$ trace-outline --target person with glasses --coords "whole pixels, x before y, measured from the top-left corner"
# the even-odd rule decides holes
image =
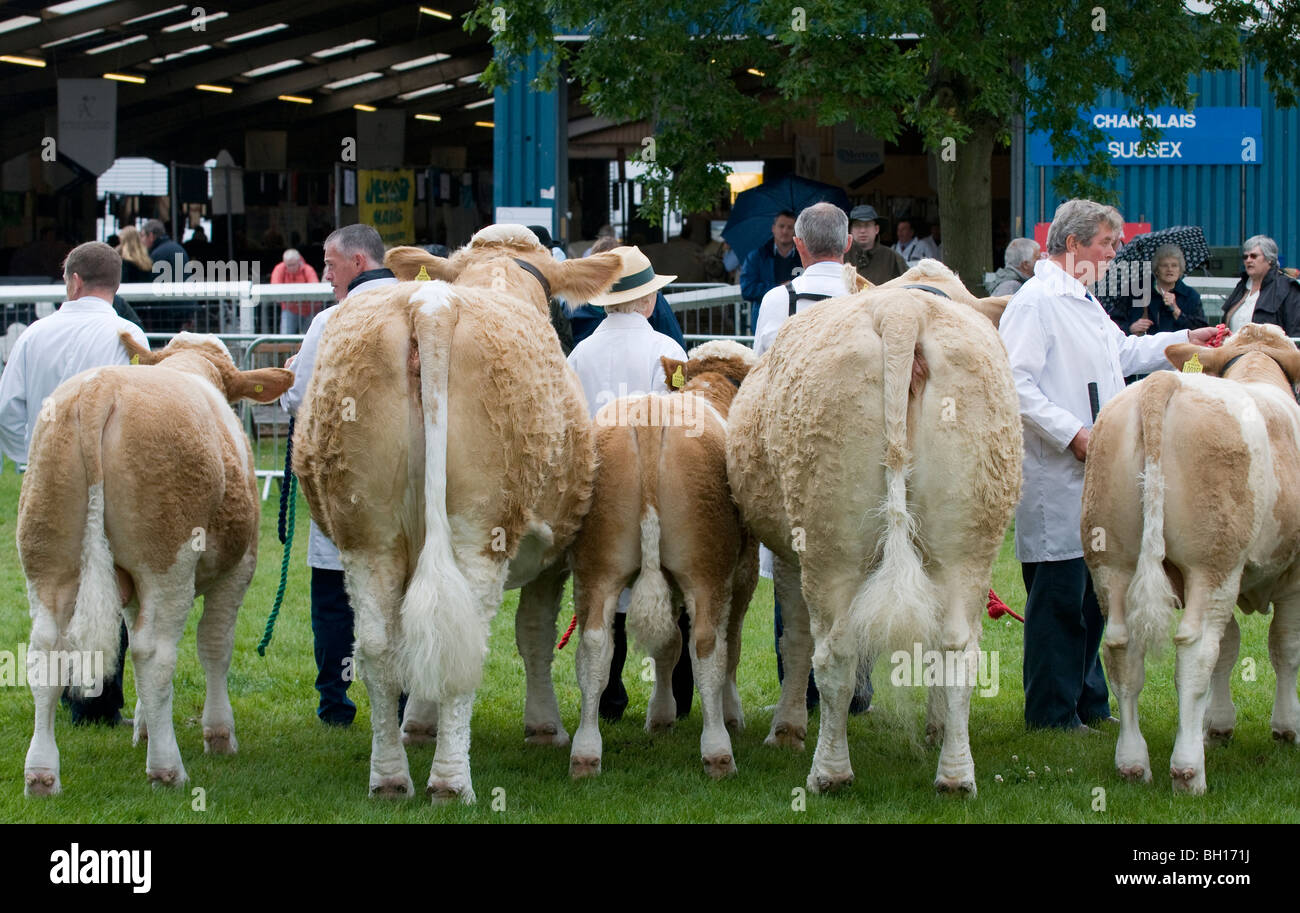
[[[1278,247],[1274,240],[1261,234],[1248,239],[1242,246],[1244,270],[1239,282],[1225,302],[1224,320],[1233,333],[1248,323],[1264,324],[1269,323],[1279,326],[1291,337],[1300,336],[1300,281],[1291,278],[1280,270],[1278,262]]]

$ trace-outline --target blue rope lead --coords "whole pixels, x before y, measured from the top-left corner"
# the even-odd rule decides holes
[[[281,487],[278,521],[278,531],[279,539],[284,545],[279,585],[273,607],[268,618],[263,637],[257,647],[258,655],[264,657],[268,646],[273,636],[274,627],[280,611],[287,586],[288,575],[295,521],[297,481],[292,471],[292,453],[293,419],[289,424],[283,479]]]

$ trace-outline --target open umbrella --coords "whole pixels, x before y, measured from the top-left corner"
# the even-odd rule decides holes
[[[722,234],[724,239],[736,253],[742,262],[747,255],[771,238],[772,223],[779,211],[788,210],[797,214],[808,206],[820,202],[832,202],[847,212],[850,208],[848,198],[843,189],[809,179],[791,175],[744,191],[738,195]]]
[[[1186,263],[1186,271],[1190,272],[1204,264],[1209,257],[1209,250],[1202,228],[1198,226],[1179,226],[1152,232],[1135,237],[1119,252],[1111,263],[1106,274],[1098,284],[1099,298],[1109,312],[1118,302],[1123,288],[1130,288],[1142,269],[1150,269],[1150,262],[1159,248],[1167,244],[1174,244],[1182,250]]]

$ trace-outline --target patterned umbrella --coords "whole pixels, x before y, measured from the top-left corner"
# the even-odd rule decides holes
[[[1104,307],[1109,311],[1116,306],[1121,296],[1119,290],[1125,287],[1130,287],[1128,279],[1137,276],[1137,270],[1150,269],[1150,262],[1159,248],[1167,244],[1177,245],[1182,251],[1186,262],[1186,271],[1190,272],[1202,266],[1209,259],[1209,250],[1202,228],[1198,226],[1178,226],[1145,234],[1134,238],[1117,254],[1098,286],[1099,298]]]

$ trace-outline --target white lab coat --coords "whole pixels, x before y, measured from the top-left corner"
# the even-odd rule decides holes
[[[568,362],[579,378],[586,398],[589,414],[593,417],[601,407],[620,398],[644,394],[669,392],[660,358],[664,356],[685,361],[686,353],[675,340],[653,329],[646,318],[634,313],[611,313],[603,320],[590,335],[576,346],[568,357]]]
[[[924,258],[941,259],[939,247],[929,236],[925,238],[914,238],[906,244],[896,243],[893,247],[911,267],[917,264]]]
[[[306,334],[301,348],[292,365],[295,378],[293,386],[281,396],[280,403],[292,416],[296,416],[305,395],[312,373],[322,333],[333,312],[340,306],[341,302],[321,311],[313,320]],[[342,571],[343,567],[338,549],[312,519],[310,525],[307,559],[308,567]],[[344,300],[362,292],[398,283],[397,278],[385,277],[373,279],[360,283],[346,295]]]
[[[109,301],[88,296],[63,303],[55,313],[36,321],[20,336],[11,353],[0,382],[0,449],[18,465],[25,464],[33,432],[39,419],[43,401],[64,381],[83,371],[98,367],[128,364],[130,359],[119,337],[126,330],[141,346],[148,347],[146,336],[137,325],[118,316]]]
[[[1067,447],[1080,429],[1093,427],[1088,384],[1096,382],[1100,407],[1124,389],[1124,375],[1150,372],[1169,365],[1163,351],[1170,345],[1188,341],[1187,330],[1132,337],[1121,331],[1083,285],[1050,260],[1036,261],[1034,274],[1010,301],[1002,317],[999,331],[1007,350],[1019,399],[1024,431],[1024,484],[1016,515],[1016,556],[1023,563],[1067,560],[1083,556],[1080,528],[1084,468]]]

